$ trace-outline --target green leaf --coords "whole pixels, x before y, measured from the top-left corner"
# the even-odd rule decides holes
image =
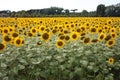
[[[95,80],[103,80],[103,76],[100,72],[95,78]]]
[[[6,68],[7,66],[5,63],[1,63],[1,67]]]

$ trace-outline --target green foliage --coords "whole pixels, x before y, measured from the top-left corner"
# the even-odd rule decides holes
[[[110,48],[106,47],[106,45],[102,43],[93,44],[85,46],[79,41],[72,43],[74,42],[71,42],[61,49],[57,49],[54,45],[54,42],[51,42],[51,44],[44,43],[44,44],[40,46],[36,46],[35,43],[35,38],[31,39],[28,39],[25,45],[20,48],[17,48],[13,46],[9,45],[6,51],[0,54],[0,79],[3,80],[118,80],[120,79],[119,74],[120,76],[120,66],[119,62],[120,50],[119,51],[120,45],[119,47],[120,43],[119,41],[120,39],[119,37],[116,43],[115,46],[114,46]],[[115,63],[111,65],[108,62],[108,58],[110,57],[114,57],[115,61]],[[117,74],[119,76],[116,76],[116,71],[118,71]]]

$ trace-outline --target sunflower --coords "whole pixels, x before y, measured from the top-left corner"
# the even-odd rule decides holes
[[[116,32],[116,28],[110,28],[110,32]]]
[[[65,39],[65,35],[60,35],[59,38],[60,40],[64,40]]]
[[[4,43],[0,43],[0,52],[4,50],[6,48],[6,44]]]
[[[30,29],[30,31],[34,36],[37,32],[37,29],[33,27],[33,28]]]
[[[16,37],[14,40],[14,44],[17,48],[18,47],[22,46],[22,39],[20,37]]]
[[[111,37],[115,39],[117,37],[117,33],[115,32],[113,32],[109,35],[111,35]]]
[[[11,37],[7,35],[3,35],[2,38],[3,42],[8,43],[9,43],[13,40],[12,39]]]
[[[83,33],[80,33],[81,38],[82,37],[86,35],[88,33],[84,32],[81,32]]]
[[[56,47],[58,48],[62,48],[64,45],[64,41],[62,40],[57,40],[56,43]]]
[[[15,38],[19,36],[20,35],[16,32],[14,32],[10,35],[14,38]]]
[[[43,34],[42,32],[41,38],[47,42],[48,42],[48,41],[50,38],[51,34],[46,32],[44,32]]]
[[[111,35],[107,35],[105,38],[105,41],[108,41],[112,38]]]
[[[85,26],[81,26],[80,29],[83,33],[86,29],[86,27]]]
[[[92,27],[91,26],[90,31],[92,34],[96,34],[98,31],[98,29],[94,27]]]
[[[34,35],[30,32],[28,32],[27,35],[28,37],[32,37]]]
[[[99,37],[98,35],[98,40],[101,41],[106,37],[105,33],[100,33]]]
[[[70,32],[68,30],[64,29],[64,34],[68,34]]]
[[[114,58],[110,57],[112,58],[109,58],[108,62],[109,64],[113,64],[114,62]]]
[[[98,30],[99,33],[103,32],[102,28],[99,27]]]
[[[8,34],[9,32],[9,28],[8,27],[4,27],[3,30],[3,34]]]
[[[53,34],[56,34],[57,32],[56,28],[55,30],[54,28],[52,31]]]
[[[83,43],[85,44],[89,44],[91,41],[92,40],[88,37],[86,38],[84,38]]]
[[[12,32],[16,29],[13,27],[9,27],[9,31]]]
[[[65,37],[65,41],[69,41],[70,40],[70,36],[66,35]]]
[[[75,41],[78,40],[78,33],[76,32],[72,32],[70,36],[71,40]]]
[[[110,25],[112,24],[112,20],[107,20],[107,24]]]
[[[108,42],[107,40],[107,45],[108,47],[112,47],[115,43],[115,40],[109,40]]]
[[[40,32],[44,32],[46,28],[46,26],[40,26],[39,30]]]
[[[82,31],[80,30],[82,29],[78,28],[75,30],[79,33]]]
[[[92,39],[91,42],[93,43],[97,43],[98,41],[98,39]]]

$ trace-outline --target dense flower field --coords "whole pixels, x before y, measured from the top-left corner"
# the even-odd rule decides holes
[[[107,18],[109,17],[101,18],[103,17],[97,18],[85,18],[81,17],[77,18],[78,17],[68,18],[63,18],[57,17],[59,18],[0,18],[0,79],[5,80],[120,80],[120,25],[120,18],[113,18],[115,17]]]

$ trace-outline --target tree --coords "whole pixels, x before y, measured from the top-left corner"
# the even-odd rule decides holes
[[[97,16],[103,17],[105,14],[105,10],[106,8],[104,4],[101,4],[97,6]]]
[[[69,9],[65,9],[64,11],[66,12],[64,13],[68,15],[70,13]]]
[[[74,13],[79,9],[72,9],[71,11]]]
[[[87,10],[83,10],[81,13],[81,16],[86,16],[84,17],[88,16],[88,11]]]

